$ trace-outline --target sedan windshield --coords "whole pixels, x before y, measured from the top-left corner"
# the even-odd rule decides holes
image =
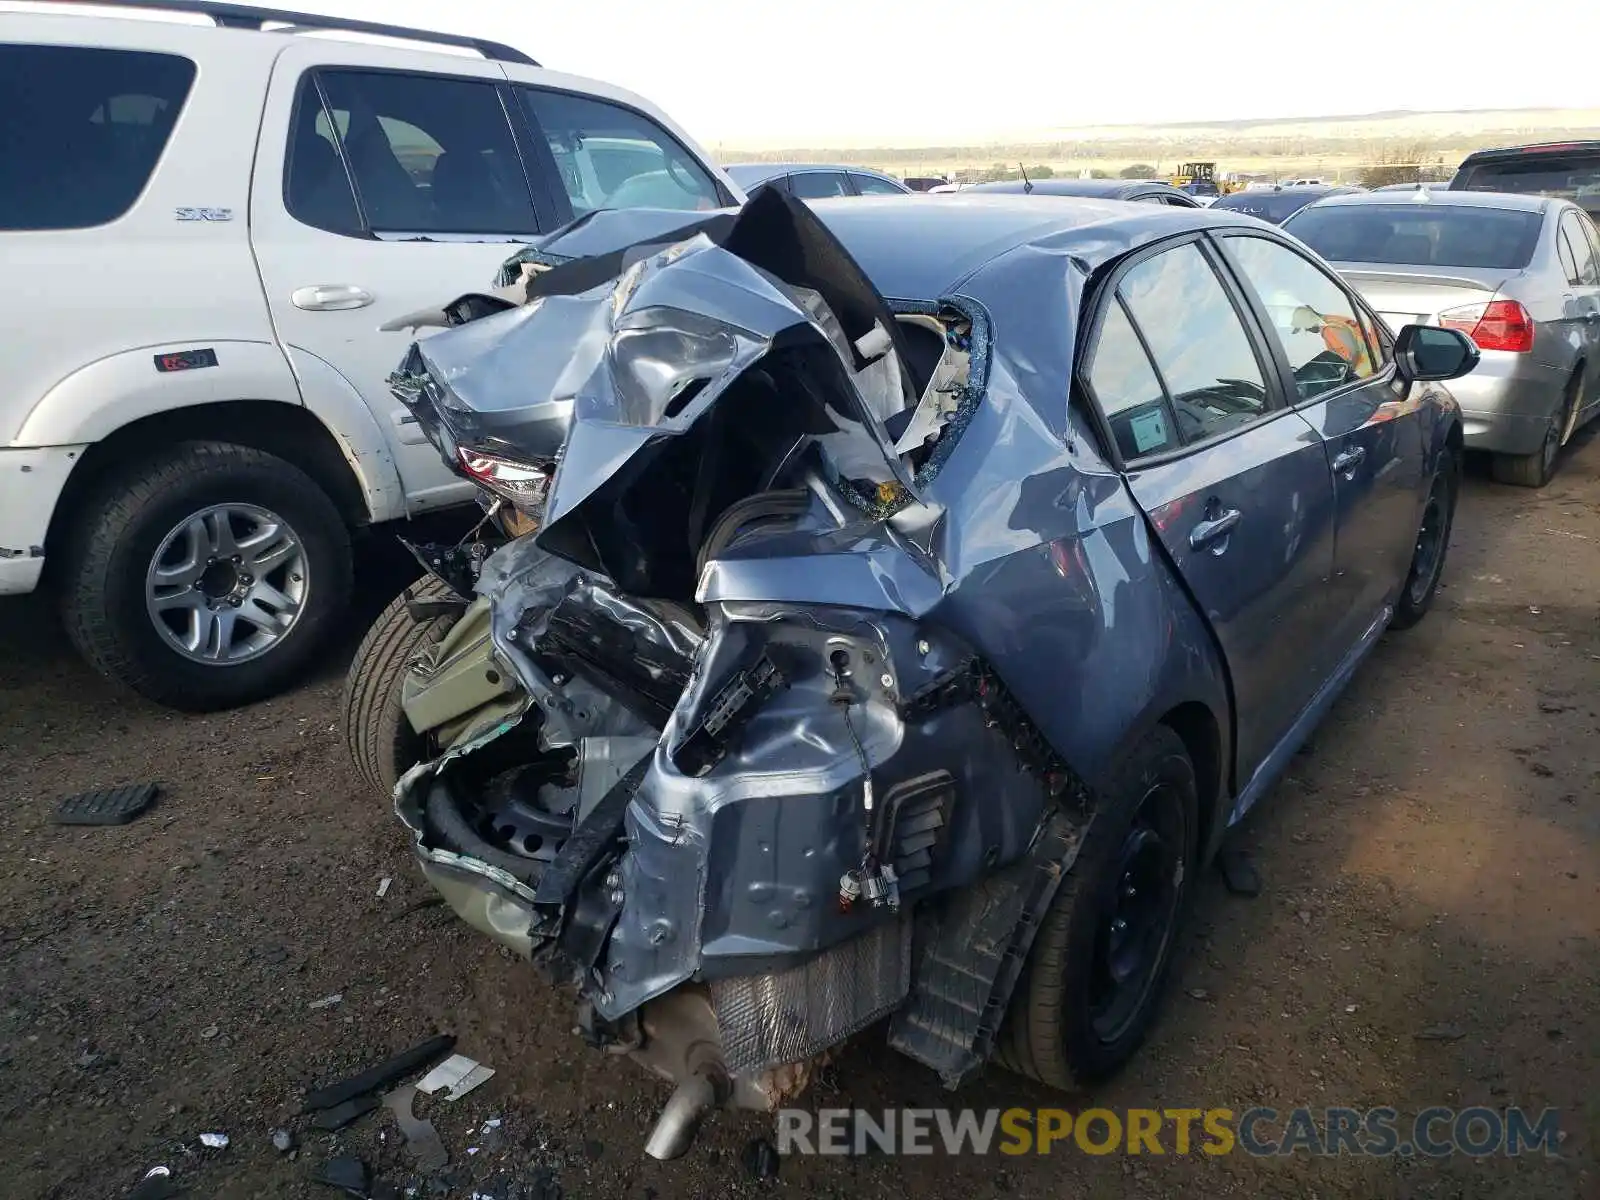
[[[1519,270],[1529,265],[1538,237],[1543,215],[1529,211],[1410,202],[1391,204],[1333,205],[1303,209],[1283,227],[1329,261],[1424,266]]]

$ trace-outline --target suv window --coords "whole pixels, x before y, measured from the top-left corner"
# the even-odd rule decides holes
[[[9,44],[0,48],[0,228],[15,230],[77,229],[105,224],[125,214],[146,185],[162,153],[195,77],[194,63],[173,55],[105,49]]]
[[[1138,263],[1125,274],[1117,289],[1148,347],[1171,402],[1181,440],[1188,444],[1248,424],[1267,410],[1265,376],[1240,318],[1220,279],[1195,243],[1186,243]]]
[[[802,199],[818,199],[850,195],[850,189],[843,173],[830,171],[802,171],[789,174],[790,189],[793,195]]]
[[[851,173],[850,177],[860,195],[893,195],[902,194],[902,189],[887,180],[871,175],[859,173]]]
[[[1581,223],[1582,219],[1577,212],[1569,210],[1561,217],[1560,228],[1567,241],[1575,264],[1575,273],[1569,276],[1569,281],[1576,284],[1588,286],[1600,285],[1600,269],[1597,265],[1593,249]]]
[[[530,88],[518,89],[528,115],[547,142],[575,216],[581,216],[597,209],[645,207],[688,210],[706,210],[721,207],[722,199],[716,182],[668,132],[647,117],[615,104],[582,96]]]
[[[1225,242],[1250,286],[1258,295],[1288,361],[1300,399],[1308,399],[1351,382],[1371,377],[1376,371],[1375,356],[1354,304],[1343,288],[1312,262],[1285,246],[1261,237],[1229,236]]]
[[[519,154],[495,84],[476,80],[379,72],[335,70],[317,73],[331,111],[324,111],[309,80],[303,87],[291,136],[286,185],[286,206],[300,221],[338,232],[362,231],[355,204],[368,232],[506,235],[534,232],[538,226]],[[357,190],[352,198],[336,144],[341,145]]]

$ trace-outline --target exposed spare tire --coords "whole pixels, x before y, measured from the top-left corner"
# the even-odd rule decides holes
[[[422,602],[454,599],[454,593],[438,579],[428,575],[397,596],[376,620],[359,647],[348,671],[342,702],[344,741],[359,774],[375,789],[390,796],[399,777],[427,754],[426,740],[411,728],[401,707],[401,690],[408,664],[419,651],[441,641],[460,616],[452,613],[415,620],[408,609],[408,599]]]

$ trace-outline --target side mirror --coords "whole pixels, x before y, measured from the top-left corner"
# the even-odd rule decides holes
[[[1409,324],[1400,329],[1396,339],[1395,352],[1399,374],[1408,382],[1452,380],[1468,374],[1478,364],[1480,352],[1476,344],[1465,334],[1453,329]]]

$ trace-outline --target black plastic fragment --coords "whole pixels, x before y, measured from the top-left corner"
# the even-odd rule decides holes
[[[535,893],[535,904],[565,904],[607,849],[621,833],[624,814],[651,764],[651,756],[646,756],[623,776],[578,825],[564,844],[556,859],[543,873]]]
[[[420,1044],[345,1080],[322,1087],[307,1094],[303,1107],[304,1112],[312,1112],[334,1108],[350,1100],[381,1088],[451,1051],[455,1043],[454,1035],[437,1035]]]
[[[1225,885],[1230,893],[1254,898],[1260,894],[1262,886],[1260,874],[1249,852],[1238,848],[1225,848],[1218,852],[1216,859],[1217,865],[1223,876]]]
[[[103,826],[126,824],[138,816],[154,802],[160,791],[160,784],[147,782],[87,792],[65,798],[58,806],[54,819],[55,824],[70,825]]]
[[[340,1129],[377,1108],[381,1102],[377,1095],[370,1093],[341,1103],[318,1113],[312,1123],[319,1130],[332,1131]]]
[[[770,1141],[757,1138],[748,1143],[742,1152],[741,1159],[746,1170],[750,1175],[759,1180],[773,1179],[778,1175],[781,1159],[776,1149]]]
[[[702,775],[724,757],[734,736],[772,695],[786,684],[785,678],[769,657],[763,654],[753,666],[740,671],[722,688],[708,706],[701,720],[672,753],[674,764],[690,777]]]
[[[183,1190],[170,1174],[148,1174],[128,1192],[127,1200],[163,1200],[180,1195]]]
[[[329,1159],[322,1167],[316,1176],[316,1181],[366,1200],[371,1189],[371,1173],[365,1162],[354,1156],[345,1155]]]

